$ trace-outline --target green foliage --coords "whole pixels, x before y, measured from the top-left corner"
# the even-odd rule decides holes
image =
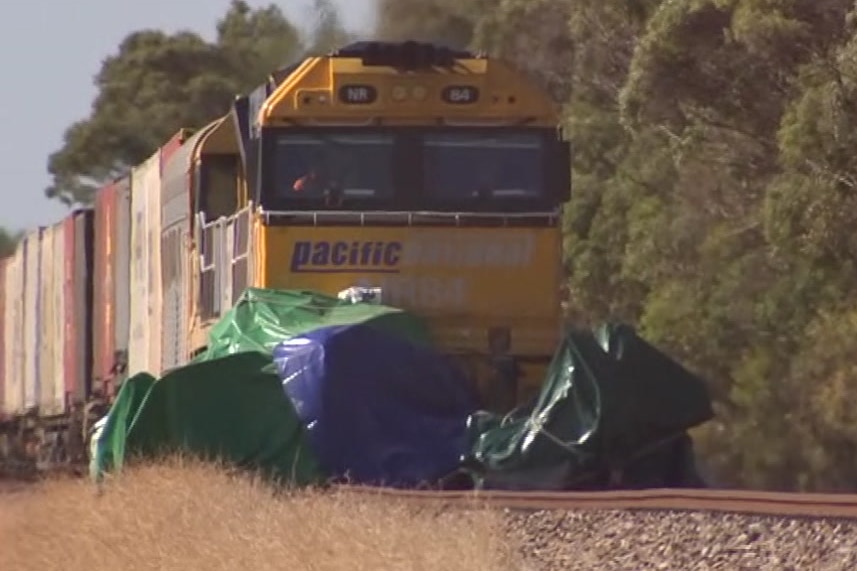
[[[279,8],[273,4],[253,11],[243,0],[233,0],[227,13],[217,24],[217,47],[231,64],[227,77],[234,82],[239,90],[249,89],[259,83],[273,70],[286,66],[301,54],[302,44],[299,32],[292,23],[288,21]]]
[[[321,54],[328,53],[338,47],[349,44],[357,39],[355,35],[346,30],[335,7],[330,0],[314,0],[314,8],[317,18],[308,53],[313,54]]]
[[[98,91],[90,116],[73,124],[65,131],[63,146],[49,157],[48,170],[53,179],[45,194],[68,204],[88,204],[96,188],[149,156],[181,127],[199,128],[225,112],[236,94],[247,92],[263,81],[267,74],[290,63],[304,54],[308,47],[327,50],[336,42],[348,38],[329,2],[322,0],[316,2],[319,20],[315,33],[306,39],[275,5],[253,9],[243,0],[234,0],[216,27],[216,41],[211,43],[190,32],[167,33],[151,30],[134,32],[124,39],[117,52],[105,60],[95,80]]]
[[[458,48],[468,47],[473,38],[475,25],[484,12],[480,13],[479,8],[491,6],[487,0],[377,0],[378,21],[375,32],[376,37],[383,40],[409,40],[440,42]]]
[[[23,230],[13,234],[4,228],[0,228],[0,259],[8,257],[14,253],[18,243],[23,235]]]
[[[857,10],[852,0],[502,0],[488,11],[479,0],[461,0],[445,12],[422,13],[407,25],[407,33],[433,35],[439,24],[466,13],[478,15],[468,20],[472,46],[487,48],[529,70],[562,101],[575,149],[573,195],[565,210],[565,251],[571,297],[569,319],[590,323],[609,318],[634,322],[646,337],[707,378],[716,402],[717,419],[697,432],[699,448],[716,479],[727,484],[770,488],[854,491],[857,487],[857,369],[851,356],[857,352],[857,151]],[[385,4],[416,15],[416,0],[389,0]],[[444,0],[433,0],[431,10],[440,10]]]
[[[97,184],[140,162],[175,131],[184,126],[198,126],[223,112],[237,86],[230,75],[233,68],[222,50],[205,42],[196,35],[185,32],[171,36],[155,31],[143,31],[132,34],[121,43],[118,54],[107,59],[95,80],[99,90],[90,118],[74,124],[66,133],[64,149],[52,155],[49,161],[49,170],[54,177],[54,184],[48,191],[48,197],[57,197],[66,202],[87,202]]]

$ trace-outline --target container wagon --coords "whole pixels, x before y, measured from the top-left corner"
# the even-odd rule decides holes
[[[5,260],[3,317],[4,321],[2,427],[0,438],[2,442],[2,474],[18,476],[32,475],[37,470],[77,464],[85,460],[84,437],[86,420],[84,416],[88,399],[92,365],[91,343],[92,281],[93,214],[91,209],[80,209],[72,212],[57,224],[28,232],[12,256]]]

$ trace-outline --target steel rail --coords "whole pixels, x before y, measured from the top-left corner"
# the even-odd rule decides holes
[[[762,515],[782,517],[802,517],[848,519],[857,519],[857,494],[798,493],[718,489],[657,489],[587,492],[525,491],[450,491],[404,490],[363,486],[343,485],[336,488],[345,492],[429,504],[444,504],[459,507],[474,507],[503,508],[519,510],[574,510],[593,509],[606,510],[695,511]]]
[[[710,512],[798,518],[857,519],[857,494],[845,493],[807,493],[722,489],[660,489],[595,491],[549,491],[417,490],[355,485],[335,485],[334,491],[398,501],[403,501],[437,507],[508,509],[526,511],[553,510],[621,510]],[[27,489],[26,483],[11,479],[2,481],[7,491]]]

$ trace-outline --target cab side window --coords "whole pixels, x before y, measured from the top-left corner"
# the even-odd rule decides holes
[[[222,216],[228,216],[236,211],[237,207],[239,163],[239,156],[230,154],[214,154],[202,156],[202,191],[199,200],[200,210],[204,212],[207,220],[214,220]]]

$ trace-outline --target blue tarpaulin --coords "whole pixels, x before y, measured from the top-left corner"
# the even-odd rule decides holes
[[[415,345],[403,338],[367,325],[358,324],[320,328],[280,343],[274,348],[273,355],[285,391],[295,408],[321,465],[330,476],[347,478],[353,483],[405,487],[436,481],[457,469],[462,455],[468,450],[467,419],[477,408],[477,397],[463,375],[447,360],[427,347]]]

